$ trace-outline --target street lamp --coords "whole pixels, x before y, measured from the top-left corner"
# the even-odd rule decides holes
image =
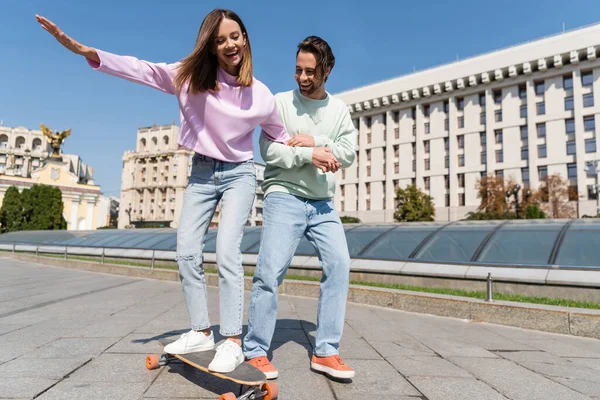
[[[512,191],[508,190],[506,191],[505,195],[507,199],[507,201],[510,201],[510,196],[513,195],[515,199],[515,204],[516,218],[519,219],[519,209],[518,192],[520,191],[521,187],[521,186],[517,184],[513,187]]]
[[[592,161],[586,162],[587,169],[586,170],[588,176],[591,174],[595,176],[595,183],[593,188],[596,196],[596,215],[600,215],[600,206],[599,185],[598,160],[594,160]]]

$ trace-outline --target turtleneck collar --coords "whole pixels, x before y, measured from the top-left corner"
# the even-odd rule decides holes
[[[217,72],[217,79],[218,81],[226,84],[229,86],[240,86],[239,82],[237,80],[237,76],[231,75],[224,70],[224,69],[219,66]]]

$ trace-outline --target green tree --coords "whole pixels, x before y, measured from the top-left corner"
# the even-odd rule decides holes
[[[432,197],[426,194],[417,188],[416,185],[410,185],[405,188],[398,189],[396,193],[396,200],[398,205],[394,214],[394,219],[399,222],[432,221],[434,220],[435,210]]]
[[[0,209],[0,228],[2,233],[9,232],[18,231],[23,229],[23,221],[21,201],[21,195],[16,186],[10,186],[7,190],[3,199],[2,206]]]
[[[539,206],[536,204],[531,204],[526,207],[525,212],[525,218],[530,219],[544,219],[546,216],[543,210],[541,210]]]
[[[62,194],[59,188],[46,185],[33,185],[30,189],[25,189],[19,194],[18,190],[14,187],[9,188],[3,202],[2,210],[6,210],[6,212],[0,211],[0,220],[3,232],[7,232],[19,230],[58,230],[67,228],[67,223],[63,216],[64,205],[62,201]]]
[[[355,217],[347,216],[343,216],[339,218],[343,224],[357,223],[361,223],[360,219]]]

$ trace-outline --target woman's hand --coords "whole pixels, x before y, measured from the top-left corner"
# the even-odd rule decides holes
[[[95,49],[91,48],[80,43],[64,33],[58,26],[46,18],[36,14],[36,19],[44,29],[50,33],[60,43],[66,48],[75,54],[82,55],[91,60],[99,63],[100,60]]]

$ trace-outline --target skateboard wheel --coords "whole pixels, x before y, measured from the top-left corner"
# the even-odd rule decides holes
[[[220,396],[219,400],[236,400],[237,398],[237,397],[234,393],[230,392],[228,393],[226,393]]]
[[[278,399],[278,387],[276,383],[272,382],[268,383],[266,383],[262,385],[261,390],[263,393],[266,392],[266,395],[264,395],[264,400],[274,400]]]
[[[151,354],[146,357],[146,365],[147,369],[152,370],[158,368],[160,364],[160,360],[159,356],[155,354]]]

